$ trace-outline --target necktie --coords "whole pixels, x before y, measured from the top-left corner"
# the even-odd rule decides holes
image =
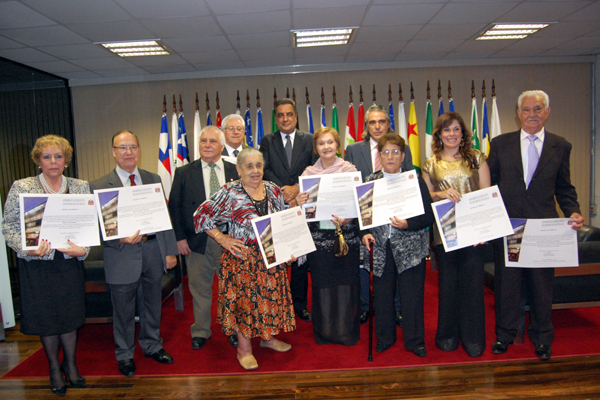
[[[292,147],[291,138],[289,134],[286,134],[286,139],[285,150],[288,163],[288,164],[291,168],[292,158]]]
[[[534,135],[528,135],[527,137],[530,141],[528,148],[528,168],[526,178],[526,187],[528,187],[531,181],[538,164],[539,160],[539,155],[535,146],[535,141],[538,137]]]
[[[233,151],[234,157],[237,157],[239,153],[239,150],[235,150]]]
[[[208,164],[211,169],[210,178],[210,196],[212,197],[213,194],[219,190],[220,186],[215,169],[215,165],[214,163],[210,163]]]
[[[136,186],[135,180],[135,176],[136,175],[133,174],[129,175],[130,185],[131,186]]]
[[[376,152],[375,161],[375,168],[373,172],[379,171],[382,170],[382,166],[380,154],[377,150]]]

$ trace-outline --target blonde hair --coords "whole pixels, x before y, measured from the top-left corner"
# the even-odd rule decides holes
[[[46,135],[37,139],[31,153],[32,158],[35,164],[39,166],[39,161],[43,150],[48,147],[52,146],[55,147],[60,148],[64,156],[66,165],[67,165],[71,162],[73,153],[73,148],[65,138],[55,135]]]

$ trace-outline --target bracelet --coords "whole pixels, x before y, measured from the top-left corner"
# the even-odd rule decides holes
[[[213,238],[216,242],[216,238],[222,233],[219,231],[217,233]],[[219,243],[218,241],[217,243]]]

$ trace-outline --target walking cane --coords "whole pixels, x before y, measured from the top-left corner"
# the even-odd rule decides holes
[[[374,316],[373,309],[373,243],[371,243],[369,249],[370,260],[369,281],[369,343],[368,362],[372,362],[373,360],[372,347],[373,349],[373,314]]]

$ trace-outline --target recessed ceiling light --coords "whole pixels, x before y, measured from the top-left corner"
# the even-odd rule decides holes
[[[521,24],[510,24],[502,23],[500,24],[493,24],[492,27],[483,32],[476,40],[500,40],[504,39],[509,40],[522,39],[548,26],[550,23]]]
[[[356,31],[357,27],[349,27],[347,28],[331,28],[319,30],[292,30],[292,39],[294,47],[310,47],[319,46],[342,45],[347,44],[355,30]]]
[[[164,46],[158,39],[154,40],[135,41],[125,42],[99,42],[93,43],[99,45],[122,57],[147,56],[168,55],[170,54]]]

